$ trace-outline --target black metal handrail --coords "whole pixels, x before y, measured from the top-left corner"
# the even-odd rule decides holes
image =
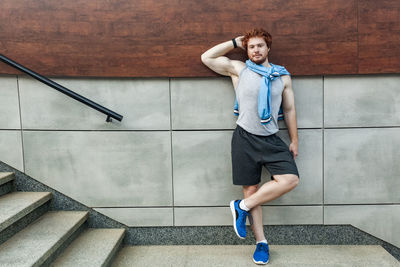
[[[78,94],[67,88],[27,68],[12,60],[1,54],[0,55],[0,60],[9,65],[29,75],[39,81],[51,87],[72,98],[82,103],[87,105],[92,108],[107,115],[106,122],[111,122],[113,118],[119,121],[122,121],[123,116],[96,103]]]

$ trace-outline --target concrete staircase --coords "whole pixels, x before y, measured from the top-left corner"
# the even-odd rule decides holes
[[[13,192],[14,173],[0,173],[0,266],[18,267],[23,266],[109,266],[120,247],[125,234],[125,229],[89,229],[85,223],[88,218],[88,211],[49,211],[49,204],[53,194],[46,192]]]
[[[105,266],[121,267],[128,266],[205,266],[255,266],[251,259],[255,245],[216,245],[154,246],[126,246],[121,249],[122,241],[126,234],[125,243],[133,234],[121,229],[93,229],[86,226],[92,223],[87,221],[89,215],[88,211],[50,211],[50,206],[59,200],[56,192],[16,192],[13,185],[14,173],[10,172],[0,172],[0,267],[7,266],[17,267],[22,266]],[[380,246],[348,245],[297,245],[285,246],[271,245],[271,266],[347,266],[351,267],[358,266],[362,267],[367,266],[400,266],[400,262]],[[59,208],[52,206],[53,210]],[[54,193],[55,199],[51,200]],[[164,233],[159,233],[161,238]]]

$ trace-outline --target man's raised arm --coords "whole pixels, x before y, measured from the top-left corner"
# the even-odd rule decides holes
[[[202,62],[208,67],[214,71],[222,75],[229,76],[239,76],[239,71],[243,68],[244,64],[243,62],[236,60],[232,60],[225,56],[224,55],[235,48],[232,40],[222,43],[217,45],[211,48],[202,54],[201,57]],[[237,47],[244,49],[241,42],[242,36],[235,39]]]

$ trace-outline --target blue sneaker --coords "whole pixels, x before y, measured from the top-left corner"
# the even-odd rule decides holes
[[[253,259],[254,263],[259,264],[265,265],[266,264],[269,262],[269,247],[267,243],[260,242],[262,243],[258,243],[255,251],[253,255]]]
[[[248,212],[241,209],[240,210],[239,204],[241,200],[232,200],[230,203],[230,208],[232,213],[233,219],[233,224],[235,232],[239,238],[244,239],[245,239],[246,235],[246,220],[247,216],[251,216]]]

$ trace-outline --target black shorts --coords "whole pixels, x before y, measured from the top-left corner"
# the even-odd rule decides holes
[[[265,166],[272,176],[282,174],[296,174],[299,178],[298,170],[292,154],[289,150],[288,146],[275,134],[268,136],[260,136],[249,133],[239,126],[238,125],[233,134],[231,146],[232,164],[233,184],[238,185],[255,185],[260,183],[261,177],[262,166]]]

